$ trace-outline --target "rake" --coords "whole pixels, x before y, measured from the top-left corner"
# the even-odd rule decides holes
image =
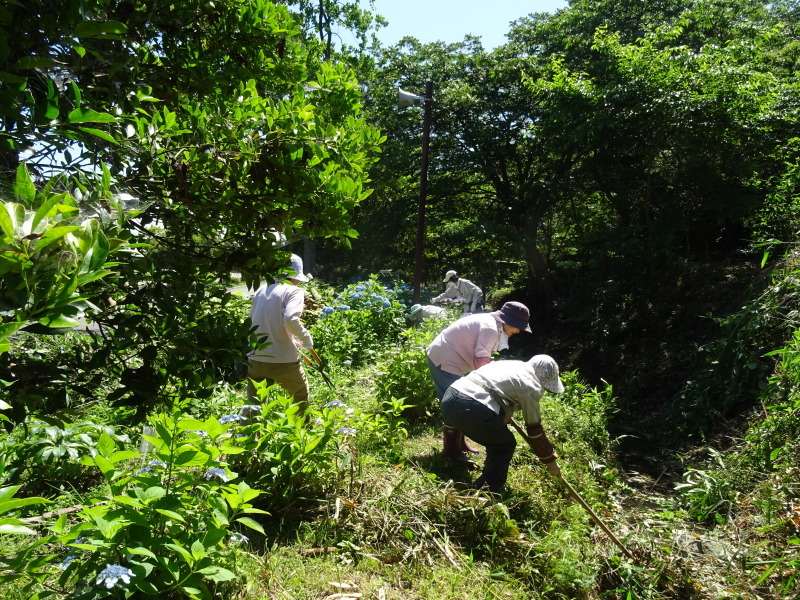
[[[559,478],[561,482],[567,489],[570,495],[588,512],[592,519],[609,537],[630,560],[637,561],[633,555],[614,534],[605,523],[593,510],[575,489],[572,485],[559,474]],[[529,445],[533,449],[533,442],[522,427],[518,423],[512,419],[511,424],[514,428]]]

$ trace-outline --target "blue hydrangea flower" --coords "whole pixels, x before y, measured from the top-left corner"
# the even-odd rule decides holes
[[[387,300],[383,300],[382,305],[385,308],[391,307],[391,302],[390,302]]]
[[[59,569],[64,570],[66,570],[70,565],[77,557],[77,555],[70,555],[66,557],[65,557],[63,561],[59,564]]]
[[[336,430],[335,433],[346,437],[353,436],[357,433],[356,429],[348,427],[343,427]]]
[[[359,292],[355,292],[351,294],[350,297],[353,300],[358,300],[362,298],[363,296],[363,294]]]
[[[115,586],[118,580],[122,580],[124,584],[130,584],[130,577],[135,576],[131,570],[119,565],[113,565],[107,564],[106,568],[99,574],[96,580],[96,585],[104,585],[108,590]]]
[[[365,286],[361,285],[356,285],[355,288],[356,292],[361,292],[365,291]]]
[[[247,419],[241,415],[235,414],[229,414],[219,418],[219,424],[229,424],[227,423],[246,421]]]
[[[228,476],[225,471],[221,468],[210,468],[204,475],[204,479],[208,481],[213,478],[217,478],[223,482],[227,482],[229,480]]]
[[[346,408],[348,406],[343,401],[339,400],[334,400],[329,402],[324,405],[324,408],[337,407],[342,407]]]
[[[147,466],[151,467],[155,466],[157,467],[166,468],[167,466],[168,465],[164,462],[159,460],[152,460],[147,463]]]
[[[261,405],[257,404],[246,404],[248,405],[244,405],[241,407],[243,410],[254,411],[259,411],[259,413],[261,409]]]
[[[135,475],[140,475],[153,472],[152,471],[152,468],[147,467],[142,469],[141,469],[136,472]]]
[[[325,306],[322,310],[322,313],[326,315],[332,314],[334,312],[334,308],[329,306]]]
[[[250,538],[238,532],[233,532],[229,534],[229,540],[233,543],[248,543]]]
[[[364,303],[366,307],[367,306],[372,306],[372,302],[367,301],[367,302]]]
[[[337,307],[340,311],[345,311],[350,310],[350,306],[348,305],[341,305]]]

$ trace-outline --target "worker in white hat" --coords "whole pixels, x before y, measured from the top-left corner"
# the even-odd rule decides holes
[[[257,397],[254,381],[266,381],[270,384],[277,383],[289,393],[304,413],[308,406],[309,389],[307,379],[299,358],[298,347],[313,348],[312,336],[300,320],[305,303],[304,292],[297,284],[309,282],[309,277],[303,273],[303,261],[299,256],[292,254],[290,267],[279,274],[272,284],[263,283],[253,296],[250,317],[252,323],[256,328],[256,335],[266,336],[267,345],[252,352],[249,356],[247,395],[250,403],[254,402]]]
[[[490,362],[454,382],[445,393],[441,403],[441,412],[444,423],[486,447],[486,457],[482,473],[474,483],[476,489],[487,488],[495,494],[503,490],[516,445],[516,439],[507,426],[516,411],[522,411],[528,436],[531,440],[531,447],[550,475],[559,478],[560,471],[555,450],[547,436],[541,422],[540,400],[546,390],[555,394],[563,393],[565,389],[561,380],[557,363],[549,355],[536,355],[528,361],[506,360]]]
[[[448,270],[444,278],[444,282],[446,285],[444,292],[432,299],[433,304],[447,299],[462,300],[464,303],[464,314],[472,314],[482,312],[483,302],[483,293],[480,287],[468,279],[460,278],[455,270]]]

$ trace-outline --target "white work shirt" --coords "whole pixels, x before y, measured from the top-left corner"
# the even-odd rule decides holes
[[[447,314],[444,308],[430,305],[424,305],[421,310],[421,320],[424,320],[432,318],[446,318]]]
[[[532,366],[528,361],[506,360],[498,360],[485,365],[453,383],[451,387],[475,399],[499,414],[505,413],[508,418],[517,410],[522,409],[526,425],[541,423],[540,400],[544,393],[544,389],[536,376]]]
[[[468,279],[459,278],[456,282],[448,282],[445,291],[431,300],[434,302],[440,302],[446,298],[455,299],[462,298],[468,304],[472,302],[475,297],[482,294],[482,289]]]
[[[300,317],[304,307],[304,293],[302,289],[289,283],[275,281],[272,285],[262,284],[253,296],[250,314],[251,321],[256,327],[256,333],[260,335],[266,334],[269,345],[263,349],[250,354],[250,360],[275,363],[287,363],[298,362],[298,354],[295,342],[305,348],[313,347],[311,335],[301,322]]]

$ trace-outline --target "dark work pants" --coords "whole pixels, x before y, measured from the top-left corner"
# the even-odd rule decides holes
[[[453,374],[445,371],[433,363],[429,357],[427,363],[434,385],[435,391],[438,399],[441,401],[446,391],[452,383],[460,379],[460,375]]]
[[[492,493],[501,491],[506,482],[509,466],[516,447],[516,439],[501,416],[473,398],[451,387],[445,393],[441,403],[441,412],[444,424],[464,433],[468,437],[486,448],[486,457],[482,474],[475,482],[476,489],[487,485]]]

